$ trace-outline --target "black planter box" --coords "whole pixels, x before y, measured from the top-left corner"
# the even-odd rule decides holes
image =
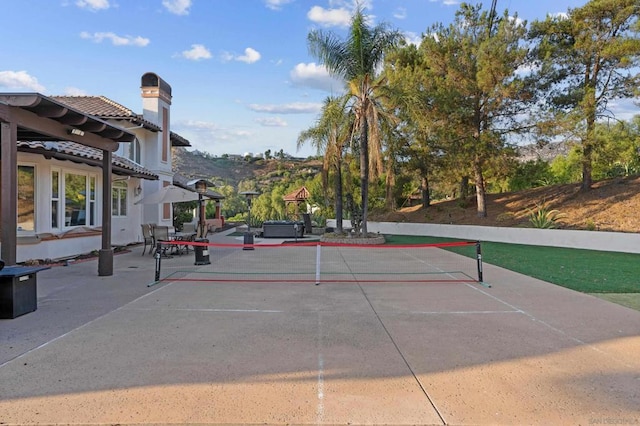
[[[37,310],[37,286],[36,273],[51,267],[37,267],[9,266],[0,270],[0,319],[12,319],[24,314]]]

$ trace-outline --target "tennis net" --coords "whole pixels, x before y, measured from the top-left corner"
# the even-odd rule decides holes
[[[251,282],[304,283],[423,283],[436,282],[483,283],[481,246],[479,241],[465,241],[442,243],[399,245],[372,245],[311,242],[272,244],[232,244],[197,242],[188,242],[205,252],[211,259],[209,264],[182,265],[178,268],[165,268],[160,256],[156,255],[156,267],[154,284],[164,281],[197,281],[233,283]],[[456,253],[464,250],[464,254]]]

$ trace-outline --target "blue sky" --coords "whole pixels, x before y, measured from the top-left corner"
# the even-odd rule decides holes
[[[1,0],[3,23],[0,27],[0,40],[4,41],[0,54],[0,92],[38,92],[48,95],[103,95],[141,114],[140,77],[146,72],[155,72],[172,86],[172,130],[189,140],[194,148],[217,155],[252,153],[284,151],[301,157],[316,153],[309,147],[296,151],[296,140],[299,132],[315,124],[322,101],[329,95],[341,92],[340,83],[332,80],[308,53],[306,38],[310,30],[320,28],[343,35],[354,6],[354,0]],[[417,40],[433,23],[450,23],[461,2],[452,0],[360,0],[375,23],[383,22],[405,33],[408,39]],[[497,8],[501,13],[506,9],[526,20],[544,19],[547,13],[560,13],[585,4],[586,0],[498,0]],[[631,102],[618,107],[624,118],[629,118]],[[492,2],[485,0],[484,4],[487,9]]]

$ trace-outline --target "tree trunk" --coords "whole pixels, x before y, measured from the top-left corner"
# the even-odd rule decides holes
[[[363,118],[362,122],[360,140],[360,164],[361,186],[361,195],[362,221],[361,232],[363,236],[368,235],[367,225],[368,209],[368,198],[369,176],[369,161],[368,138],[368,123],[366,118]]]
[[[583,142],[582,170],[582,176],[581,191],[590,191],[592,184],[592,147],[590,142]]]
[[[588,77],[585,83],[585,100],[584,105],[586,121],[586,136],[582,142],[583,153],[582,158],[582,176],[581,191],[587,191],[591,190],[592,182],[592,159],[593,149],[595,142],[596,105],[597,104],[595,86]],[[597,68],[594,72],[594,76],[597,75]]]
[[[475,185],[476,187],[477,213],[477,216],[481,218],[487,217],[486,204],[486,198],[484,180],[482,172],[482,167],[480,162],[477,158],[474,162]]]
[[[430,192],[428,176],[425,172],[424,174],[421,181],[421,190],[422,202],[423,208],[426,208],[430,206]]]
[[[469,177],[467,176],[462,176],[460,183],[459,194],[459,199],[464,201],[468,196],[469,194]]]
[[[335,187],[336,201],[335,205],[336,211],[336,233],[343,233],[343,195],[342,172],[342,167],[341,162],[339,159],[336,169],[336,180]]]

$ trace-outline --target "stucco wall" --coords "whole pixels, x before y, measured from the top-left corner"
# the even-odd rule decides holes
[[[368,231],[399,235],[417,235],[509,243],[544,246],[561,247],[633,253],[640,253],[640,234],[611,232],[546,229],[520,228],[492,227],[461,225],[447,225],[387,222],[368,222]],[[335,228],[335,220],[327,220],[327,226]],[[350,221],[344,221],[344,227],[350,227]]]

